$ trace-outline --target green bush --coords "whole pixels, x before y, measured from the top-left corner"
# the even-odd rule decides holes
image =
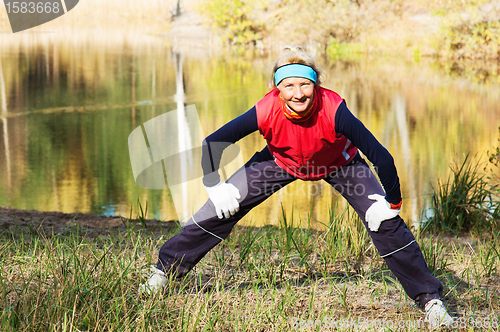
[[[222,29],[225,33],[222,37],[223,41],[233,45],[241,46],[254,44],[258,41],[262,39],[263,24],[256,19],[252,13],[253,7],[247,1],[241,0],[209,0],[204,3],[203,12],[213,21],[215,26]]]
[[[336,38],[332,37],[329,42],[326,49],[327,54],[331,60],[343,59],[347,59],[351,60],[354,59],[358,60],[365,51],[361,43],[340,43]]]
[[[474,163],[467,156],[461,165],[456,165],[451,168],[452,173],[444,183],[439,180],[432,196],[432,206],[433,214],[427,221],[425,225],[425,230],[451,231],[455,234],[466,231],[493,231],[498,228],[500,221],[500,205],[498,199],[498,192],[496,187],[489,184],[485,175],[478,172],[480,166],[478,162]]]
[[[500,22],[478,22],[466,24],[462,24],[451,28],[449,34],[451,51],[453,52],[455,57],[462,58],[491,58],[495,59],[499,57],[500,31]]]
[[[466,11],[455,11],[446,18],[443,22],[443,27],[441,33],[441,55],[457,59],[500,59],[500,4],[489,3],[491,4],[476,5],[470,4]]]

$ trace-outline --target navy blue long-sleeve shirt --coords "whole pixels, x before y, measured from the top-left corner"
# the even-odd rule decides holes
[[[371,133],[349,110],[343,101],[337,111],[335,117],[335,132],[342,134],[354,144],[374,165],[380,180],[386,192],[386,200],[391,203],[398,204],[401,200],[400,184],[393,158],[389,152],[383,147]],[[223,150],[228,146],[235,143],[242,138],[258,130],[257,116],[255,105],[250,110],[226,124],[205,139],[202,157],[202,166],[204,174],[203,180],[204,186],[212,186],[217,184],[220,180],[218,170]]]

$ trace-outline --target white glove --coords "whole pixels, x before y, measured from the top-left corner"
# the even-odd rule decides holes
[[[377,201],[371,205],[366,212],[365,219],[368,224],[368,228],[373,232],[377,232],[379,228],[382,221],[390,219],[395,217],[399,214],[401,209],[392,209],[390,204],[386,200],[384,196],[377,194],[368,195],[368,198]]]
[[[232,184],[224,182],[220,182],[220,183],[212,187],[205,187],[208,194],[215,207],[218,218],[222,219],[223,217],[228,218],[234,214],[239,211],[239,202],[236,200],[241,198],[239,190]]]

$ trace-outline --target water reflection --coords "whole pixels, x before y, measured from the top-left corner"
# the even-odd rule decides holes
[[[396,116],[396,127],[398,130],[400,139],[401,149],[405,167],[408,174],[408,181],[410,204],[411,209],[410,212],[410,220],[414,221],[418,220],[417,204],[416,200],[417,196],[415,189],[415,182],[411,158],[412,158],[410,139],[406,109],[406,102],[404,97],[398,92],[393,98],[393,105],[392,109]]]
[[[185,112],[184,105],[185,99],[183,73],[183,56],[177,52],[174,56],[174,64],[176,71],[176,93],[174,97],[177,107],[177,128],[179,135],[178,140],[179,152],[188,151],[187,153],[183,153],[180,155],[181,185],[181,192],[182,202],[176,206],[183,207],[178,209],[177,215],[180,220],[184,220],[185,218],[189,218],[188,213],[188,199],[187,176],[188,166],[194,167],[193,160],[191,146],[192,148],[192,143],[190,139],[189,126],[185,118]]]
[[[178,190],[146,190],[138,187],[135,183],[127,148],[128,136],[137,127],[158,116],[174,110],[178,112],[176,127],[182,138],[176,142],[179,151],[201,143],[201,138],[186,131],[186,105],[195,104],[201,124],[201,132],[208,134],[253,106],[267,92],[266,83],[271,67],[272,57],[252,60],[244,60],[175,53],[162,39],[117,43],[109,46],[59,42],[45,36],[43,41],[3,47],[0,52],[0,88],[2,129],[0,161],[1,180],[0,205],[26,209],[76,211],[129,216],[131,208],[136,216],[138,199],[143,206],[148,203],[149,218],[176,219],[177,212],[173,203],[179,196],[182,216],[192,214],[190,205],[194,199],[188,192],[199,191],[200,200],[206,199],[200,180],[191,190],[189,181],[180,181]],[[430,190],[436,179],[447,173],[448,165],[465,153],[483,152],[494,146],[499,122],[499,93],[497,84],[480,85],[447,76],[427,63],[414,64],[401,61],[380,59],[352,62],[322,63],[328,74],[325,86],[336,91],[346,99],[348,106],[394,156],[399,173],[404,200],[403,217],[410,221],[418,220],[423,206],[429,199]],[[246,217],[244,223],[277,223],[282,203],[288,215],[293,208],[295,220],[299,215],[305,220],[310,213],[312,221],[326,221],[331,204],[344,201],[321,181],[310,183],[297,181],[269,199]],[[239,142],[242,158],[225,169],[226,177],[266,144],[257,132]],[[199,157],[184,154],[180,177],[188,177]]]
[[[4,143],[5,156],[5,160],[7,172],[7,189],[10,196],[11,190],[11,168],[10,155],[9,140],[8,129],[7,108],[6,89],[5,84],[5,80],[4,78],[1,57],[0,60],[0,86],[1,108],[1,115]]]

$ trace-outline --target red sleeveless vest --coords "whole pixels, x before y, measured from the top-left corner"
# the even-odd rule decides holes
[[[281,107],[278,89],[274,89],[255,105],[259,130],[267,142],[268,147],[277,164],[290,174],[304,180],[317,180],[325,178],[352,160],[356,154],[357,148],[344,136],[335,132],[335,114],[343,99],[333,91],[320,87],[315,92],[320,99],[320,106],[310,118],[303,122],[297,123],[286,118]]]

